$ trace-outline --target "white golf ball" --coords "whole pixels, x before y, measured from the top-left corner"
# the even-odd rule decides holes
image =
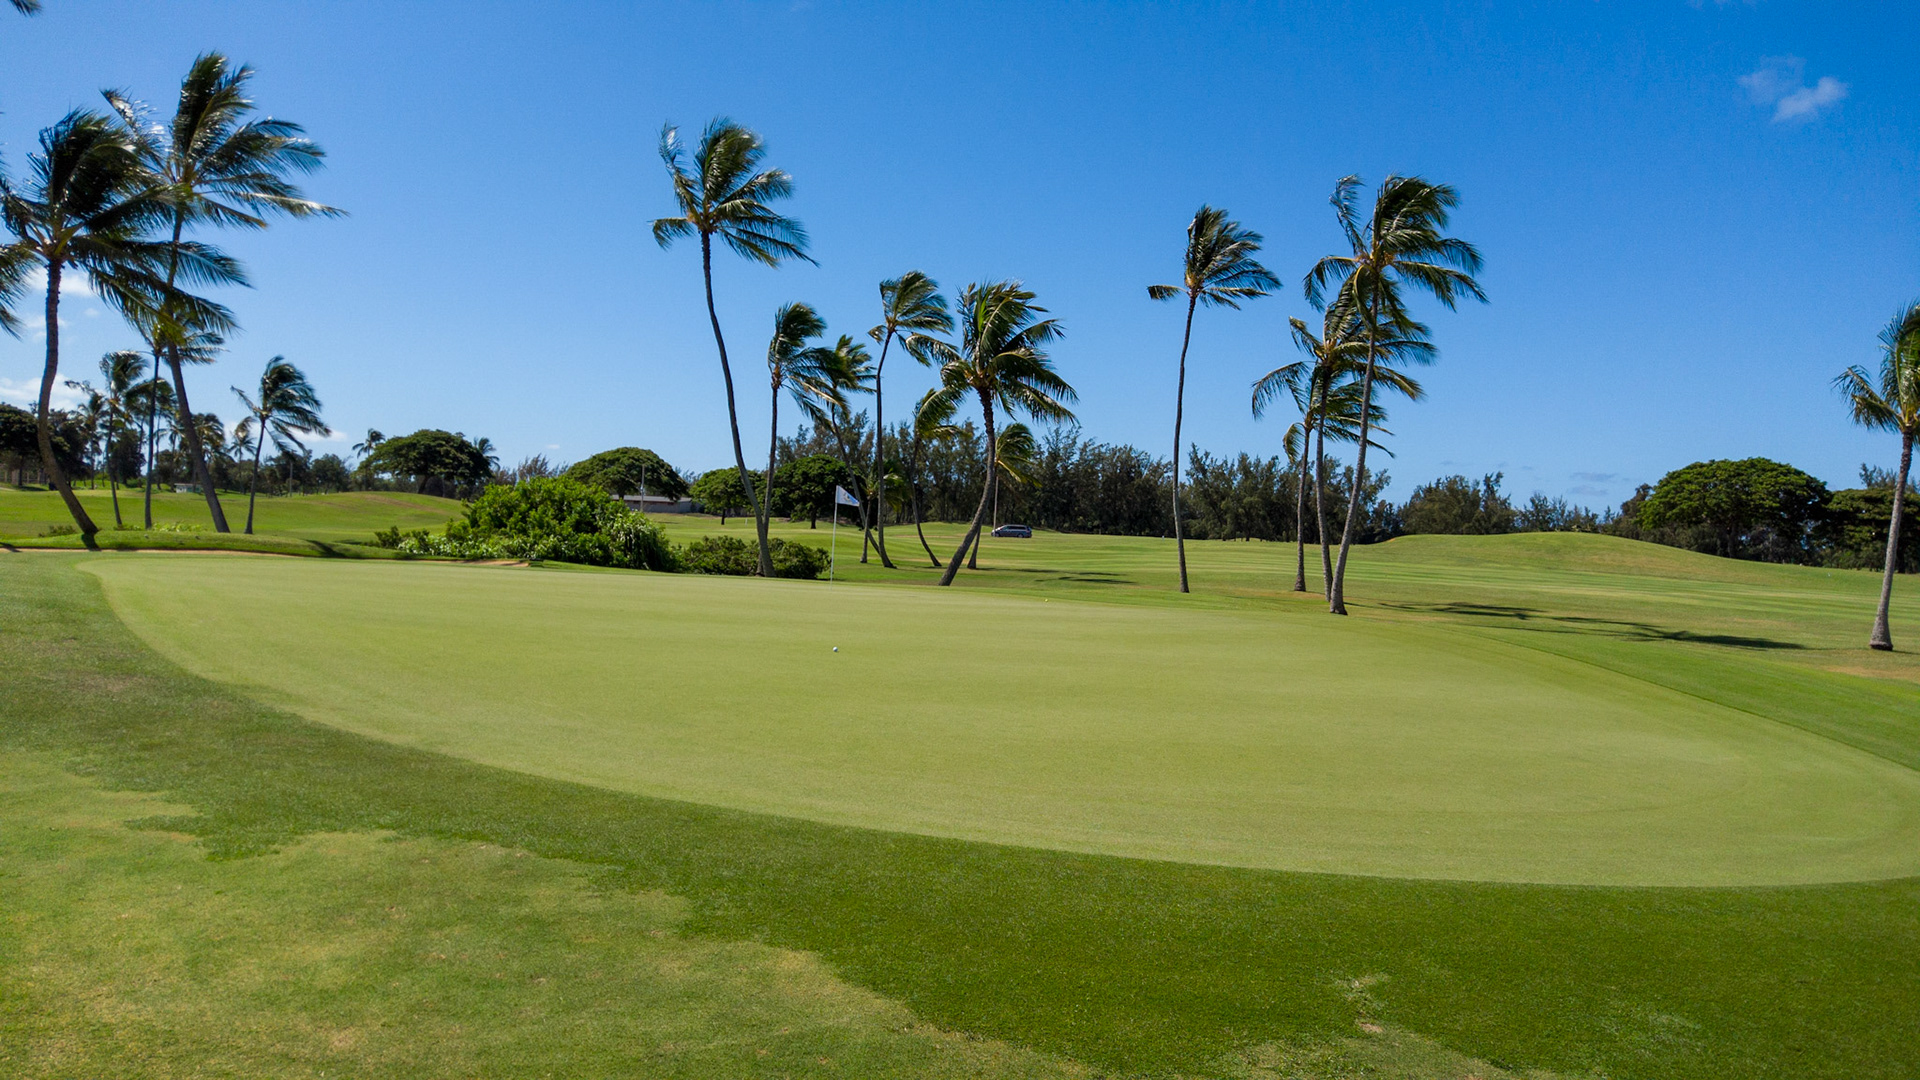
[[[834,646],[832,650],[833,652],[837,653],[838,651],[838,647]]]

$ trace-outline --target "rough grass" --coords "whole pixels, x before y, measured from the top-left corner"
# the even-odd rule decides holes
[[[923,1021],[1124,1072],[1320,1076],[1362,1075],[1380,1061],[1344,1044],[1373,1026],[1461,1057],[1399,1062],[1398,1075],[1460,1075],[1461,1060],[1615,1077],[1907,1077],[1919,1072],[1920,882],[1747,889],[1585,888],[1403,881],[1197,866],[1019,849],[821,825],[645,798],[498,770],[309,724],[183,672],[148,651],[114,619],[95,583],[63,554],[0,555],[0,746],[51,756],[113,788],[161,792],[194,812],[147,823],[195,837],[222,860],[261,854],[319,834],[384,830],[410,841],[476,841],[598,868],[600,884],[685,898],[683,934],[815,953],[841,978],[903,1004]],[[0,965],[0,1046],[19,1056],[108,1031],[33,1002],[30,970]],[[169,1020],[133,1048],[158,1056],[183,1028]],[[293,1007],[319,1008],[329,990],[294,985]],[[404,1035],[428,1041],[445,1031],[398,1014]],[[129,986],[111,982],[95,995],[109,1015]],[[493,1014],[475,1013],[457,1037],[470,1039]],[[1912,735],[1892,731],[1889,745],[1912,753]],[[15,921],[4,922],[8,950],[21,949]],[[527,1037],[566,1038],[566,1031],[544,1024]],[[114,939],[104,930],[89,937],[109,957]],[[221,1045],[247,1046],[244,1029]]]

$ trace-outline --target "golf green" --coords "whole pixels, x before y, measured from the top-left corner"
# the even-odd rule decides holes
[[[1384,876],[1593,884],[1778,884],[1880,879],[1920,874],[1920,774],[1827,739],[1565,658],[1438,626],[1334,620],[1302,611],[1180,610],[958,592],[638,574],[574,574],[441,565],[173,555],[109,555],[87,561],[123,621],[178,664],[321,722],[494,765],[621,790],[830,822],[1023,845],[1196,862]]]

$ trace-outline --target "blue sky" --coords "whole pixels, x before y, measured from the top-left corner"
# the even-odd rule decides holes
[[[1337,176],[1412,172],[1454,184],[1464,197],[1454,231],[1482,248],[1490,305],[1430,314],[1441,361],[1424,374],[1430,399],[1392,412],[1395,493],[1441,473],[1505,471],[1509,490],[1611,505],[1671,468],[1705,457],[1775,456],[1848,487],[1861,461],[1891,462],[1892,440],[1850,428],[1827,383],[1848,363],[1871,361],[1876,330],[1920,289],[1920,77],[1910,55],[1920,21],[1904,4],[1740,2],[1189,5],[872,4],[127,3],[49,0],[41,17],[0,19],[0,150],[17,176],[38,129],[112,85],[163,105],[195,52],[214,48],[255,65],[265,110],[304,123],[331,155],[308,189],[352,216],[221,238],[250,265],[256,288],[224,295],[245,327],[219,366],[193,374],[197,406],[237,416],[231,392],[278,353],[309,371],[341,433],[438,426],[491,437],[509,462],[536,452],[565,462],[620,444],[648,445],[689,470],[730,464],[721,382],[701,304],[695,249],[658,250],[647,223],[672,209],[655,144],[663,120],[694,129],[724,113],[760,131],[799,189],[786,208],[811,230],[818,267],[719,263],[716,286],[741,388],[748,457],[765,453],[766,388],[755,370],[777,304],[811,301],[838,334],[873,325],[877,280],[917,266],[952,289],[977,278],[1022,277],[1068,328],[1054,358],[1078,390],[1087,434],[1168,453],[1181,312],[1145,298],[1146,284],[1177,279],[1184,223],[1202,201],[1224,206],[1263,234],[1284,294],[1198,319],[1188,387],[1188,436],[1213,452],[1276,453],[1286,421],[1250,419],[1248,383],[1292,356],[1285,319],[1308,313],[1297,282],[1340,238],[1325,200]],[[134,336],[83,296],[67,304],[66,368],[77,376]],[[0,341],[0,396],[16,401],[39,377],[41,338]],[[890,363],[894,417],[931,381],[922,369]]]

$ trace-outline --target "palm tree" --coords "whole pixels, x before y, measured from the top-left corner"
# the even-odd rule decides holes
[[[937,386],[925,394],[917,405],[911,425],[906,467],[906,478],[916,532],[934,568],[942,568],[943,564],[931,547],[924,534],[919,498],[919,468],[922,452],[927,441],[956,433],[959,429],[951,423],[959,400],[955,397],[943,395]]]
[[[340,215],[339,210],[306,198],[288,175],[313,172],[323,165],[324,151],[305,136],[301,125],[269,117],[248,119],[257,107],[246,91],[255,70],[244,64],[236,66],[218,52],[197,56],[182,81],[174,117],[165,126],[146,123],[147,109],[118,90],[104,95],[121,119],[153,181],[168,197],[171,235],[165,281],[170,288],[181,270],[185,231],[190,224],[263,229],[273,213],[297,218]],[[174,306],[163,305],[148,326],[158,332],[148,339],[157,359],[167,362],[175,389],[175,401],[195,479],[202,486],[216,532],[230,532],[194,422],[184,380],[182,351],[193,332],[220,329],[188,318]]]
[[[980,502],[959,548],[944,570],[939,584],[950,585],[970,549],[977,542],[994,486],[996,441],[995,407],[1011,414],[1020,410],[1041,421],[1067,421],[1073,418],[1065,403],[1075,399],[1073,388],[1054,371],[1044,347],[1063,333],[1058,320],[1038,318],[1047,310],[1032,303],[1035,294],[1014,280],[966,286],[957,304],[963,341],[940,367],[940,385],[931,397],[934,410],[956,408],[960,400],[970,394],[978,400],[982,411],[987,457]]]
[[[1304,534],[1308,460],[1314,471],[1313,489],[1325,593],[1330,596],[1333,576],[1324,503],[1326,480],[1326,438],[1352,443],[1360,439],[1360,388],[1367,343],[1351,291],[1344,288],[1323,314],[1323,331],[1317,337],[1300,318],[1289,319],[1295,345],[1310,358],[1271,370],[1253,385],[1252,411],[1256,420],[1283,390],[1292,397],[1302,417],[1283,437],[1283,444],[1298,468],[1296,499],[1296,578],[1293,591],[1305,591]],[[1405,318],[1395,326],[1396,336],[1373,343],[1378,354],[1393,363],[1404,359],[1430,364],[1436,352],[1425,339],[1427,327]],[[1413,401],[1425,396],[1419,382],[1388,365],[1377,370],[1375,378]],[[1370,402],[1368,427],[1378,427],[1386,417],[1378,402]],[[1385,449],[1369,439],[1373,448]]]
[[[76,109],[39,135],[40,152],[30,156],[31,180],[22,188],[0,178],[0,214],[15,237],[5,261],[15,265],[37,263],[47,275],[45,314],[47,344],[37,427],[44,468],[86,538],[97,532],[51,452],[50,396],[59,372],[59,300],[63,279],[69,268],[85,274],[101,299],[135,319],[164,305],[200,322],[221,323],[227,318],[223,307],[181,292],[158,274],[167,261],[167,245],[144,239],[148,229],[164,219],[170,207],[169,195],[153,186],[130,137],[100,114]],[[238,267],[223,254],[199,244],[181,245],[176,263],[182,276],[199,282],[237,281]]]
[[[100,471],[99,456],[106,411],[103,394],[86,381],[65,380],[66,387],[84,394],[83,404],[70,412],[78,431],[85,436],[82,458],[89,471],[88,488],[94,488]]]
[[[133,319],[150,344],[154,358],[152,379],[137,388],[147,416],[147,461],[143,497],[145,529],[153,529],[152,501],[154,490],[153,455],[162,416],[165,416],[166,429],[176,442],[181,431],[174,387],[162,377],[160,370],[163,348],[151,344],[156,341],[168,342],[181,364],[211,364],[222,349],[225,340],[217,333],[205,330],[185,331],[156,311],[141,311]]]
[[[133,390],[146,373],[146,362],[141,353],[133,350],[117,350],[104,355],[99,364],[104,386],[101,392],[105,414],[106,438],[106,467],[116,528],[124,525],[116,491],[121,481],[114,469],[114,449],[121,437],[133,427]]]
[[[810,305],[794,302],[782,306],[776,313],[766,357],[771,389],[771,420],[768,459],[761,503],[755,507],[757,532],[763,545],[768,542],[778,444],[778,412],[782,390],[788,391],[797,407],[817,426],[830,424],[828,409],[834,404],[844,404],[842,358],[831,349],[807,346],[806,342],[825,333],[825,323]]]
[[[321,403],[306,376],[281,356],[275,356],[268,361],[261,377],[256,400],[237,387],[231,388],[249,414],[235,429],[236,440],[243,443],[251,436],[255,442],[246,531],[252,535],[261,457],[265,442],[270,436],[279,450],[288,452],[295,447],[305,449],[298,436],[304,434],[325,434],[329,431],[321,418]]]
[[[1898,561],[1898,546],[1916,432],[1920,432],[1920,301],[1897,313],[1880,334],[1881,356],[1877,377],[1859,364],[1849,368],[1836,379],[1836,385],[1846,398],[1854,421],[1866,427],[1897,432],[1901,440],[1900,460],[1895,482],[1882,587],[1869,645],[1875,650],[1892,650],[1889,616],[1892,587]]]
[[[945,358],[941,350],[951,348],[931,334],[951,332],[954,322],[936,282],[920,270],[911,270],[899,277],[880,282],[883,322],[869,330],[869,335],[881,348],[873,374],[873,391],[875,398],[875,442],[872,475],[877,478],[884,476],[885,436],[882,384],[884,365],[892,341],[898,336],[908,354],[927,366]],[[884,567],[894,569],[884,543],[884,498],[875,509],[875,543]]]
[[[1225,210],[1202,205],[1188,226],[1182,284],[1148,286],[1149,297],[1161,301],[1184,294],[1188,301],[1178,375],[1172,473],[1173,516],[1179,567],[1179,591],[1189,592],[1183,530],[1179,510],[1180,465],[1186,364],[1195,309],[1201,304],[1238,309],[1239,301],[1265,296],[1279,281],[1255,259],[1263,237],[1229,219]]]
[[[39,13],[42,7],[42,0],[10,0],[11,6],[19,13],[30,16]]]
[[[1367,346],[1361,393],[1360,426],[1354,479],[1329,601],[1329,612],[1345,616],[1344,576],[1363,489],[1373,390],[1382,342],[1407,320],[1404,292],[1408,287],[1424,290],[1452,311],[1462,294],[1485,302],[1486,296],[1473,276],[1481,267],[1481,257],[1471,243],[1443,235],[1453,208],[1459,204],[1455,189],[1416,177],[1388,176],[1379,186],[1371,216],[1362,223],[1356,202],[1361,180],[1351,175],[1338,180],[1331,201],[1350,250],[1348,254],[1322,257],[1304,280],[1308,300],[1319,307],[1328,285],[1351,286]]]
[[[680,216],[656,219],[652,226],[655,241],[664,249],[676,239],[691,236],[699,237],[706,302],[722,369],[737,468],[752,508],[760,516],[764,499],[756,495],[742,450],[733,382],[724,339],[714,303],[712,281],[712,247],[716,236],[737,254],[772,267],[789,258],[806,260],[807,235],[801,223],[773,212],[768,203],[792,195],[792,177],[778,168],[756,171],[766,151],[760,136],[724,118],[716,118],[706,127],[687,167],[676,127],[669,123],[662,130],[659,152],[667,167]],[[764,528],[759,538],[759,575],[772,577],[770,549]]]
[[[489,473],[497,472],[499,464],[499,457],[497,449],[488,437],[479,437],[472,443],[476,459],[485,463]]]

